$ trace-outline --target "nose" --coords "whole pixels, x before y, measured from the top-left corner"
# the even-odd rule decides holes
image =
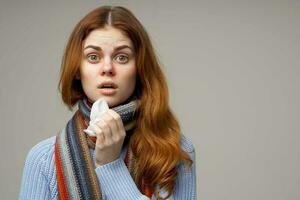
[[[101,69],[101,75],[110,75],[110,76],[115,74],[115,72],[111,58],[105,58],[104,61],[103,67]]]

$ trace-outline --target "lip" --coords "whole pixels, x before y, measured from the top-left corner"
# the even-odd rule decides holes
[[[105,88],[100,88],[100,93],[107,96],[111,96],[115,94],[117,91],[117,89]]]
[[[115,82],[109,81],[104,81],[97,87],[100,89],[104,89],[102,87],[105,85],[112,85],[113,86],[113,90],[114,89],[118,88],[117,84],[113,83]]]

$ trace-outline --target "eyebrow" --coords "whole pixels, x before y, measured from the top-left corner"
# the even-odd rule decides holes
[[[116,48],[115,46],[114,51],[123,49],[128,48],[132,51],[132,48],[130,46],[126,45],[122,45],[117,47]],[[85,47],[84,50],[88,48],[90,48],[94,49],[98,51],[102,51],[101,47],[92,45],[89,45]]]

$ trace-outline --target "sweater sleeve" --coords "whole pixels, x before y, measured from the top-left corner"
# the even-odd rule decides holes
[[[96,173],[98,177],[104,197],[105,199],[110,200],[110,199],[117,200],[121,199],[124,200],[133,200],[131,199],[139,200],[145,200],[150,199],[145,196],[139,191],[132,178],[124,162],[121,158],[119,158],[112,162],[102,166],[96,168]],[[195,151],[192,142],[183,136],[181,142],[181,146],[183,150],[187,152],[193,162],[190,169],[186,164],[182,162],[178,165],[178,175],[176,179],[175,191],[174,192],[169,199],[172,200],[181,200],[185,199],[192,200],[196,200],[196,174]],[[166,194],[163,190],[159,192],[161,197],[165,197]],[[151,199],[155,199],[153,195]]]
[[[124,162],[121,158],[118,158],[118,159],[112,162],[102,166],[97,167],[96,169],[96,173],[98,177],[104,197],[105,199],[110,200],[116,200],[120,199],[125,200],[133,200],[131,199],[140,200],[148,200],[149,198],[141,193],[138,189],[133,180]]]
[[[192,200],[196,200],[196,167],[195,156],[195,152],[194,150],[190,152],[188,152],[188,153],[190,157],[193,162],[190,169],[186,164],[181,163],[178,168],[179,170],[178,175],[176,179],[176,183],[175,190],[173,195],[173,199],[176,200],[187,199]]]
[[[181,161],[177,166],[178,172],[176,179],[174,191],[172,195],[167,199],[170,200],[195,200],[197,199],[196,194],[196,168],[195,151],[194,147],[191,141],[184,136],[185,135],[182,135],[181,142],[181,147],[189,156],[192,161],[192,165],[190,166],[185,163],[185,162]],[[159,193],[161,197],[166,197],[167,195],[166,191],[160,189]]]
[[[32,148],[27,155],[23,171],[23,174],[21,183],[21,187],[19,195],[19,200],[38,200],[42,199],[44,200],[48,200],[52,199],[51,195],[50,186],[51,184],[47,177],[46,173],[47,169],[47,164],[50,157],[51,159],[51,149],[52,145],[49,139],[39,143]]]

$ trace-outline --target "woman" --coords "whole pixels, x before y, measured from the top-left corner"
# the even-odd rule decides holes
[[[122,7],[103,6],[96,9],[85,16],[77,25],[71,35],[67,45],[63,59],[59,86],[63,101],[71,109],[78,102],[78,109],[66,126],[58,134],[37,144],[30,150],[25,163],[20,195],[20,199],[158,199],[196,199],[195,153],[192,143],[181,134],[179,124],[169,107],[168,90],[165,78],[161,70],[148,36],[144,28],[130,11]],[[95,137],[85,133],[91,123],[91,109],[99,99],[104,100],[109,107],[94,124],[90,130],[94,131]]]

